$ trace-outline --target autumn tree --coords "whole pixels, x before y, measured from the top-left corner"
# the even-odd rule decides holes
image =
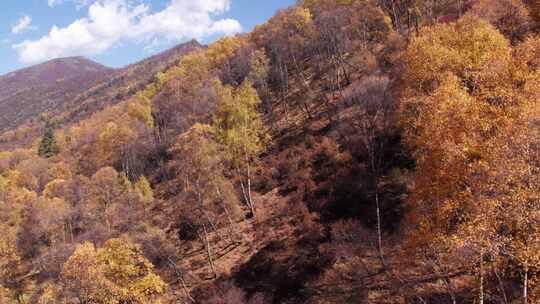
[[[104,164],[114,165],[120,163],[124,172],[129,175],[131,174],[131,161],[128,148],[130,144],[136,137],[135,133],[126,125],[113,122],[108,122],[101,130],[98,141],[98,145],[99,149],[102,154],[101,157]]]
[[[71,166],[68,164],[64,162],[56,162],[58,163],[51,164],[46,171],[46,176],[47,174],[46,180],[49,181],[60,179],[66,180],[71,179],[73,175]]]
[[[340,89],[351,82],[351,73],[357,67],[351,57],[358,56],[362,53],[371,52],[372,46],[385,41],[391,29],[388,19],[384,12],[375,1],[321,1],[317,5],[310,3],[310,9],[315,15],[314,21],[317,29],[313,42],[314,46],[321,57],[318,66],[326,62],[332,65],[335,75],[334,89]]]
[[[159,276],[152,271],[154,267],[142,254],[140,246],[132,243],[127,239],[122,238],[108,240],[102,248],[98,250],[97,254],[99,260],[103,266],[104,273],[104,277],[115,285],[119,303],[125,302],[144,303],[148,303],[152,296],[163,293],[167,286]]]
[[[538,227],[540,220],[540,174],[540,159],[538,118],[540,113],[540,106],[532,99],[524,108],[522,113],[514,125],[508,128],[493,144],[493,152],[489,160],[493,168],[493,174],[481,182],[489,189],[496,189],[496,196],[486,190],[486,197],[494,199],[503,207],[498,216],[502,221],[501,226],[507,229],[500,237],[502,245],[501,256],[509,259],[503,268],[512,267],[513,263],[518,265],[521,278],[522,292],[522,303],[533,303],[539,300],[540,293],[538,286],[539,278],[537,274],[540,266],[540,231]]]
[[[536,112],[534,92],[529,89],[537,85],[537,70],[534,50],[534,39],[529,39],[519,47],[513,57],[509,42],[491,25],[469,14],[454,23],[425,29],[420,36],[414,38],[402,57],[405,61],[404,86],[400,111],[405,141],[416,161],[414,187],[409,198],[414,211],[409,214],[409,223],[415,227],[409,238],[410,245],[425,252],[424,256],[434,263],[450,265],[464,265],[478,273],[477,298],[481,303],[487,301],[486,293],[488,272],[494,271],[499,280],[504,280],[500,274],[508,257],[512,255],[522,268],[524,302],[527,303],[530,270],[536,257],[529,250],[536,245],[536,231],[532,228],[536,220],[534,199],[531,180],[513,179],[514,174],[521,176],[535,176],[534,153],[529,152],[534,145],[534,128],[525,118]],[[506,217],[514,209],[513,220]],[[520,248],[518,254],[509,248]],[[510,228],[508,223],[516,223],[515,228]],[[520,238],[520,232],[529,237]],[[513,186],[506,188],[507,181]]]
[[[144,159],[137,159],[135,148],[140,146],[148,137],[148,127],[142,122],[128,113],[127,104],[123,103],[108,108],[73,126],[64,129],[58,139],[62,141],[62,159],[71,160],[75,164],[74,171],[90,176],[94,174],[100,167],[113,166],[123,171],[136,181],[140,173],[137,167],[140,163],[144,164]]]
[[[413,30],[417,30],[422,18],[422,9],[421,4],[427,3],[428,15],[432,21],[435,17],[435,13],[443,7],[449,4],[453,4],[457,6],[456,9],[460,14],[462,9],[460,0],[440,1],[429,0],[427,1],[406,1],[386,0],[378,1],[391,20],[393,29],[399,32],[410,32]]]
[[[313,22],[312,15],[308,8],[296,6],[285,10],[280,11],[265,24],[256,28],[251,35],[251,39],[258,48],[264,48],[266,54],[270,60],[269,83],[274,91],[278,93],[281,101],[285,101],[289,94],[291,80],[289,75],[292,71],[295,76],[299,77],[303,90],[313,95],[305,70],[304,62],[309,53],[309,48],[306,47],[313,31]],[[301,99],[301,107],[307,116],[311,116],[311,111],[307,103]],[[292,105],[285,104],[286,115],[288,115],[289,108]]]
[[[146,98],[135,98],[132,102],[128,103],[128,114],[135,119],[143,123],[146,127],[150,128],[154,128],[154,119],[152,115],[152,105],[150,100]]]
[[[216,83],[216,88],[219,99],[219,106],[214,118],[214,126],[217,140],[224,145],[227,159],[232,167],[240,177],[240,183],[245,202],[255,215],[255,208],[251,192],[251,182],[252,168],[259,156],[264,150],[267,139],[263,127],[261,115],[258,113],[257,108],[260,104],[260,100],[256,91],[252,86],[251,82],[247,80],[240,87],[236,89]]]
[[[33,156],[35,157],[23,160],[16,165],[15,170],[20,175],[19,180],[19,185],[25,187],[26,189],[38,192],[38,193],[42,191],[46,184],[50,181],[50,177],[47,172],[51,164],[45,159]]]
[[[528,0],[527,3],[529,6],[531,13],[531,15],[535,21],[537,28],[540,24],[540,2],[537,0]]]
[[[159,276],[153,273],[153,265],[141,255],[140,249],[137,245],[131,244],[128,240],[120,238],[107,241],[103,248],[97,249],[90,243],[84,243],[78,246],[74,253],[65,264],[61,276],[61,281],[63,286],[62,297],[67,300],[74,298],[84,303],[151,303],[152,297],[165,291],[166,285]]]
[[[367,165],[371,178],[376,216],[377,240],[379,255],[384,268],[386,266],[383,250],[382,237],[382,225],[381,210],[382,206],[380,198],[380,184],[387,167],[385,153],[388,148],[388,141],[391,136],[392,120],[395,108],[395,102],[389,87],[390,81],[386,78],[373,77],[366,80],[357,87],[352,90],[345,98],[347,102],[354,104],[357,108],[354,120],[351,124],[355,132],[359,137],[359,142],[362,148],[365,152]]]
[[[213,55],[209,55],[204,51],[197,51],[187,55],[182,58],[179,64],[166,73],[163,88],[153,99],[152,104],[152,112],[155,122],[155,137],[159,148],[165,150],[171,147],[176,136],[186,131],[196,122],[210,119],[211,114],[214,110],[217,103],[213,86],[213,82],[216,76],[213,71],[215,69],[214,62],[224,60],[229,57],[222,57],[217,49],[215,49]]]
[[[482,0],[475,3],[470,12],[488,21],[500,30],[508,39],[514,43],[523,40],[530,30],[532,25],[532,21],[527,6],[520,0],[506,0],[488,1]]]
[[[39,210],[39,224],[43,227],[45,236],[51,246],[53,246],[59,243],[63,243],[74,240],[73,223],[72,224],[73,213],[72,206],[67,203],[61,198],[52,198],[48,199],[42,199],[42,206]]]
[[[209,45],[209,46],[205,53],[206,57],[207,57],[212,68],[219,70],[220,78],[224,83],[232,83],[236,77],[235,74],[234,60],[242,54],[241,52],[246,50],[247,40],[245,37],[238,36],[236,37],[225,37]]]
[[[238,201],[231,184],[225,175],[225,169],[221,153],[221,148],[215,140],[214,129],[208,125],[195,124],[190,130],[177,138],[177,143],[171,151],[175,156],[175,164],[179,180],[182,184],[183,197],[192,207],[183,206],[183,212],[191,216],[189,224],[202,242],[206,251],[210,267],[213,273],[217,275],[214,264],[213,249],[208,234],[212,230],[221,237],[219,230],[221,224],[220,219],[223,215],[227,220],[223,223],[229,227],[229,241],[236,242],[234,227],[236,221],[241,215]]]
[[[402,77],[407,89],[416,96],[431,92],[445,76],[445,72],[450,72],[462,79],[468,90],[474,94],[481,94],[483,90],[493,82],[481,82],[486,75],[481,72],[486,72],[491,67],[500,69],[500,73],[491,73],[491,76],[499,77],[506,76],[503,72],[508,72],[511,52],[508,41],[492,26],[485,21],[469,15],[464,17],[454,24],[440,24],[430,28],[425,28],[420,36],[413,38],[409,46],[402,56],[406,64]],[[508,84],[499,82],[501,90]]]
[[[9,300],[13,300],[13,292],[6,288],[16,282],[17,271],[20,266],[21,260],[16,248],[16,241],[11,230],[5,230],[9,227],[1,227],[4,225],[0,225],[0,227],[4,229],[4,233],[0,238],[0,299],[8,303]]]
[[[64,288],[64,297],[68,300],[72,297],[81,302],[93,301],[98,302],[106,299],[108,300],[112,297],[110,294],[112,287],[104,278],[104,270],[95,248],[92,244],[87,242],[78,246],[73,254],[64,265],[62,271],[61,278]]]
[[[214,130],[210,125],[195,124],[189,131],[181,135],[177,139],[177,143],[171,151],[175,156],[178,173],[184,183],[184,191],[194,191],[202,208],[208,201],[217,200],[223,203],[223,207],[226,214],[236,220],[239,215],[239,211],[235,196],[231,191],[231,185],[225,175],[225,171],[224,160],[221,155],[222,151],[222,147],[216,142]]]
[[[141,197],[142,201],[146,203],[151,202],[154,198],[154,194],[151,186],[149,181],[148,180],[145,176],[141,176],[138,181],[134,184],[135,189],[136,189]]]
[[[101,169],[92,176],[91,183],[91,193],[93,193],[93,201],[89,207],[91,208],[98,218],[102,219],[109,231],[111,231],[113,227],[112,228],[111,208],[113,204],[117,203],[121,196],[125,194],[128,189],[126,184],[128,181],[115,170],[109,166]]]
[[[19,225],[20,229],[17,232],[17,248],[22,256],[27,259],[36,257],[42,252],[47,245],[47,241],[45,227],[41,224],[39,215],[40,209],[38,203],[39,199],[36,194],[31,192],[23,194],[25,199],[27,200],[25,205],[20,214],[20,221]]]
[[[264,50],[255,50],[249,55],[249,60],[250,70],[248,76],[249,80],[253,83],[253,86],[257,89],[258,93],[261,98],[262,106],[266,113],[272,113],[272,106],[270,100],[270,94],[268,81],[269,79],[270,66],[270,62]]]

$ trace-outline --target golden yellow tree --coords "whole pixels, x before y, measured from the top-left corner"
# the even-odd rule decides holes
[[[167,286],[160,277],[153,273],[153,265],[142,255],[139,247],[131,243],[126,239],[120,238],[107,241],[103,248],[96,250],[92,244],[87,242],[79,245],[73,254],[64,265],[61,276],[63,290],[61,296],[65,299],[75,298],[84,303],[116,304],[127,303],[151,303],[154,296],[163,293]]]
[[[110,301],[114,298],[114,292],[113,287],[104,277],[104,270],[95,248],[93,244],[87,242],[78,246],[75,251],[62,267],[61,280],[63,288],[63,297],[67,300],[74,298],[81,302],[114,303]]]
[[[214,126],[217,140],[224,145],[227,158],[231,165],[241,178],[240,184],[243,192],[245,201],[254,215],[255,213],[255,208],[251,193],[251,180],[252,168],[259,156],[264,150],[268,139],[266,136],[262,121],[261,114],[256,110],[260,103],[260,99],[256,91],[249,80],[246,80],[240,87],[236,89],[216,83],[216,89],[219,100],[219,104],[218,109],[214,117]]]
[[[536,144],[534,140],[538,136],[533,117],[538,114],[537,100],[538,74],[536,39],[530,38],[513,51],[507,40],[490,25],[467,14],[455,23],[439,25],[422,31],[420,36],[413,38],[410,45],[403,55],[405,66],[400,116],[405,141],[416,161],[415,185],[408,200],[415,210],[409,214],[409,221],[415,228],[409,239],[413,247],[422,248],[427,257],[453,265],[466,265],[478,273],[478,298],[481,303],[486,302],[487,269],[505,268],[507,257],[512,256],[522,269],[525,304],[529,297],[527,293],[532,282],[530,276],[535,268],[537,233],[535,229],[537,207],[537,187],[530,177],[537,175],[537,163],[528,151],[535,151]]]
[[[136,134],[127,125],[113,122],[109,122],[103,127],[99,136],[98,146],[101,153],[102,164],[113,165],[118,162],[121,162],[125,172],[129,174],[130,166],[127,146],[136,139]]]
[[[111,206],[119,200],[122,195],[125,194],[128,189],[118,172],[114,168],[109,167],[102,168],[92,176],[90,190],[93,195],[93,199],[90,203],[89,209],[94,211],[99,218],[103,219],[109,231],[112,230]]]
[[[431,92],[444,77],[446,72],[450,72],[462,79],[469,90],[476,95],[484,85],[493,85],[482,83],[481,73],[492,67],[499,67],[507,72],[511,59],[511,49],[509,43],[503,35],[487,22],[472,16],[465,16],[456,23],[442,24],[424,28],[419,36],[413,38],[409,46],[402,57],[406,63],[402,78],[406,85],[406,89],[415,96]],[[504,87],[505,83],[499,82],[498,84]]]
[[[475,2],[470,12],[475,15],[488,21],[500,30],[508,39],[514,43],[516,43],[523,39],[529,32],[531,30],[532,22],[528,8],[521,0],[503,0],[491,1],[481,0],[476,2]]]
[[[160,277],[153,272],[154,265],[144,257],[139,246],[131,243],[130,241],[124,238],[110,239],[105,243],[104,247],[98,250],[97,256],[103,268],[104,277],[114,285],[117,303],[152,303],[151,299],[155,295],[163,293],[166,289],[166,285]]]

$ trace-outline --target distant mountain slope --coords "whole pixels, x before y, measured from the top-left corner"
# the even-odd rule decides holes
[[[186,54],[195,50],[202,48],[203,46],[193,39],[192,41],[182,44],[136,63],[115,71],[112,77],[108,78],[89,89],[82,92],[76,98],[67,101],[64,105],[64,109],[55,119],[62,124],[78,121],[87,117],[91,114],[124,100],[144,88],[145,85],[152,81],[157,73],[164,70],[177,63]]]
[[[183,55],[204,47],[196,41],[192,40],[138,62],[119,69],[108,68],[86,59],[79,57],[57,59],[38,65],[10,73],[0,77],[0,136],[0,142],[10,141],[12,145],[25,145],[31,142],[35,137],[40,135],[43,124],[39,117],[44,113],[59,126],[79,121],[98,111],[127,99],[153,80],[157,73],[165,70],[179,61]],[[24,129],[24,132],[10,132],[17,129]]]
[[[42,113],[57,110],[65,100],[72,99],[83,91],[88,89],[97,83],[115,74],[115,70],[104,66],[81,57],[72,57],[52,60],[41,64],[0,76],[0,131],[9,128],[15,127],[28,120],[37,118]]]

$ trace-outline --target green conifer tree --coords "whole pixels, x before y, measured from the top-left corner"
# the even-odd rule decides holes
[[[55,141],[53,129],[49,126],[47,126],[44,133],[38,149],[38,155],[45,158],[49,158],[59,153],[59,149]]]

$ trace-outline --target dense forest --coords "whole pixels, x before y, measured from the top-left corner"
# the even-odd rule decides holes
[[[224,38],[204,47],[194,47],[173,64],[164,64],[152,80],[130,92],[116,92],[123,97],[74,120],[65,119],[72,110],[42,113],[23,140],[16,136],[25,125],[4,132],[0,168],[0,303],[76,304],[199,303],[222,304],[319,303],[479,303],[484,304],[540,303],[540,0],[304,0],[282,11],[249,33]]]

